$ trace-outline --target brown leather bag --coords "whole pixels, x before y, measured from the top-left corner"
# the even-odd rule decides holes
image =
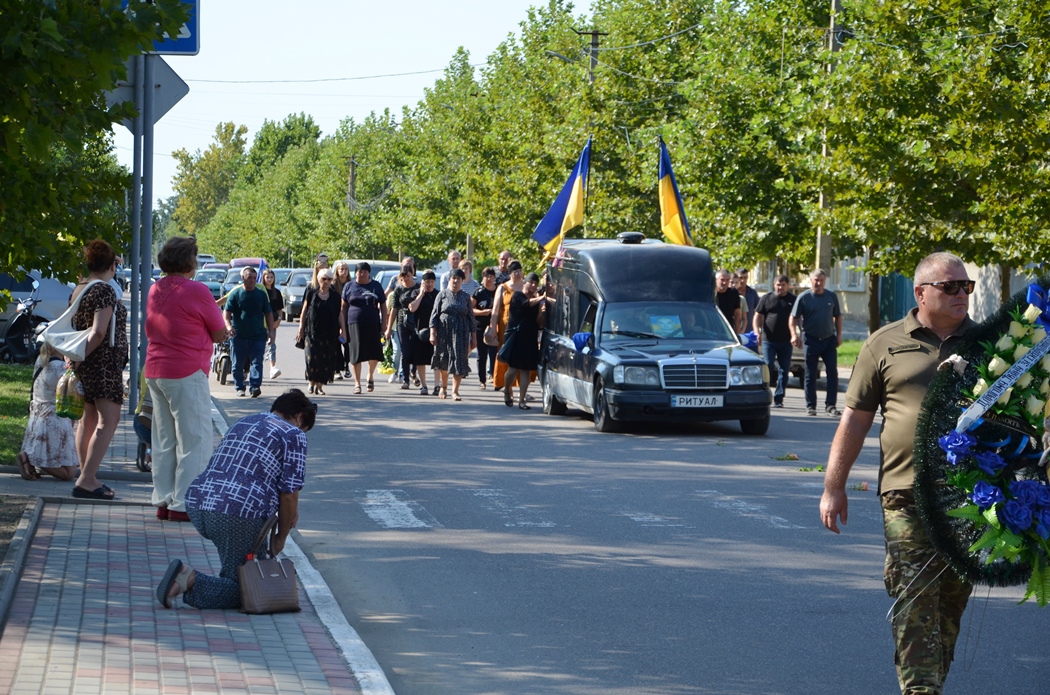
[[[253,546],[252,558],[238,568],[238,574],[242,603],[241,612],[251,614],[266,614],[286,612],[294,612],[300,610],[295,568],[291,560],[278,558],[271,553],[268,541],[277,534],[277,516],[273,515],[266,523],[260,531]]]

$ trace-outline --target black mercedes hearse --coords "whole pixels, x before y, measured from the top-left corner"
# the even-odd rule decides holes
[[[714,275],[708,251],[650,240],[640,233],[627,232],[612,240],[565,240],[559,256],[548,265],[546,326],[542,338],[540,368],[544,412],[557,416],[571,406],[592,414],[598,432],[618,431],[622,421],[664,421],[697,422],[739,420],[744,434],[762,435],[769,429],[771,399],[767,369],[758,355],[743,346],[714,303]]]

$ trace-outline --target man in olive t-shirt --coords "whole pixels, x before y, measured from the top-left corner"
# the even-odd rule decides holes
[[[881,410],[879,489],[887,551],[884,579],[888,594],[895,599],[892,621],[897,671],[902,693],[941,693],[953,656],[961,620],[971,588],[941,558],[931,544],[915,508],[913,456],[914,431],[925,392],[940,363],[952,354],[959,338],[975,324],[968,317],[969,296],[974,287],[961,260],[952,254],[936,253],[924,258],[915,270],[914,293],[918,305],[903,320],[887,325],[870,336],[860,351],[846,395],[846,407],[831,446],[820,509],[822,524],[838,534],[837,520],[847,524],[848,502],[845,490],[849,473],[861,450],[877,411]]]

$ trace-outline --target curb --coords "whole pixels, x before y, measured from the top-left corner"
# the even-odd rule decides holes
[[[109,480],[152,483],[152,477],[150,473],[135,471],[113,471],[99,470],[98,475],[99,479]],[[0,464],[0,475],[11,475],[15,476],[20,475],[18,467],[5,464]]]
[[[313,566],[297,541],[301,541],[302,537],[298,530],[293,528],[283,552],[295,563],[299,581],[313,606],[320,621],[332,639],[361,689],[363,695],[396,695],[380,665],[368,647],[349,623],[333,594],[321,575]],[[218,432],[224,436],[228,428],[228,417],[212,396],[212,418]],[[94,503],[108,503],[101,501]]]
[[[13,536],[0,568],[0,633],[2,633],[14,596],[16,587],[19,582],[31,542],[37,529],[45,501],[40,497],[36,497],[32,503],[26,508]]]

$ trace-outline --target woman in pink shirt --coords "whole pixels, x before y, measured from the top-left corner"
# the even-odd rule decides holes
[[[152,439],[153,479],[154,487],[152,502],[157,508],[157,518],[189,522],[185,504],[186,492],[193,480],[207,465],[212,449],[212,427],[208,374],[213,344],[227,339],[228,335],[221,312],[205,284],[191,280],[196,271],[197,244],[193,238],[171,237],[158,254],[158,262],[164,274],[150,289],[147,305],[146,330],[148,345],[144,372],[153,403]]]

